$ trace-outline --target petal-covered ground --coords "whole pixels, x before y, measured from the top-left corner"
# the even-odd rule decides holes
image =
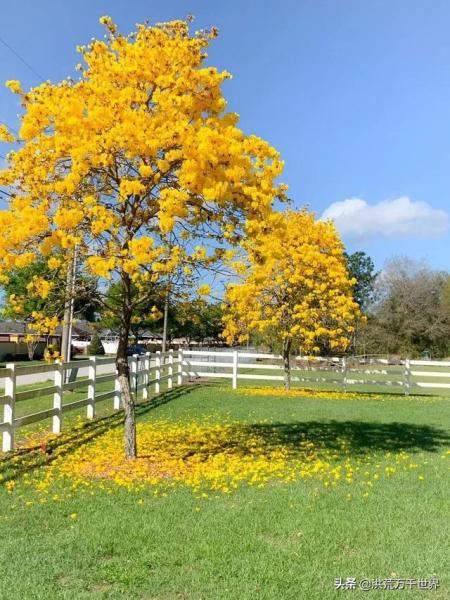
[[[154,494],[165,493],[175,485],[184,485],[205,497],[215,493],[231,493],[241,485],[262,487],[269,484],[291,482],[307,478],[316,480],[321,486],[332,488],[342,484],[348,486],[348,500],[356,493],[366,498],[379,480],[392,477],[400,471],[416,470],[419,484],[425,477],[423,470],[427,463],[421,454],[411,454],[403,450],[396,452],[355,452],[354,444],[347,436],[335,437],[332,445],[326,440],[315,440],[313,427],[310,435],[299,426],[273,423],[267,420],[250,424],[230,421],[216,422],[210,417],[205,419],[179,423],[167,420],[138,423],[137,430],[139,458],[130,461],[124,458],[123,427],[114,427],[90,440],[90,431],[80,424],[77,436],[67,435],[67,443],[60,436],[57,446],[51,450],[51,460],[35,473],[24,477],[25,484],[37,490],[45,501],[57,483],[66,482],[65,493],[71,494],[76,490],[92,490],[97,486],[123,486],[131,490],[140,490],[149,486],[154,488]],[[55,440],[55,436],[39,437],[38,451],[45,455]],[[15,462],[20,466],[20,455]],[[13,489],[14,483],[5,484]]]
[[[122,414],[106,414],[90,422],[66,419],[62,436],[48,435],[49,421],[21,440],[16,453],[4,456],[0,468],[0,540],[0,598],[44,600],[150,598],[165,600],[174,598],[224,600],[239,598],[330,600],[335,597],[335,577],[380,577],[437,578],[442,583],[432,596],[440,600],[449,597],[447,552],[448,533],[449,399],[442,398],[361,395],[297,390],[288,393],[274,388],[229,390],[215,385],[195,385],[166,393],[138,407],[138,460],[124,460]]]

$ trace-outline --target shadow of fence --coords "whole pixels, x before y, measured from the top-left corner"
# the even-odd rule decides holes
[[[38,440],[35,444],[24,447],[7,454],[0,460],[0,480],[4,483],[42,466],[50,464],[56,459],[69,454],[103,434],[109,430],[122,426],[124,418],[123,409],[113,414],[97,418],[91,421],[84,422],[81,426],[74,427],[54,437],[48,438],[48,434],[42,441]],[[138,418],[159,407],[183,396],[187,396],[193,391],[191,386],[182,386],[162,393],[147,401],[142,401],[136,404],[136,417]]]

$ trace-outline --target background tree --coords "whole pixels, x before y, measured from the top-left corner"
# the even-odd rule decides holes
[[[143,301],[138,304],[135,301],[141,294],[138,288],[132,285],[131,294],[133,309],[133,313],[130,326],[130,333],[136,344],[141,333],[145,330],[150,328],[159,332],[162,328],[162,310],[164,302],[164,290],[160,289],[156,286],[152,286],[153,290],[153,294],[147,293]],[[100,314],[100,323],[103,328],[118,332],[120,328],[121,318],[122,290],[121,283],[117,281],[111,283],[107,289]]]
[[[369,307],[374,300],[375,286],[377,277],[379,273],[375,271],[375,266],[372,258],[362,251],[357,251],[351,254],[344,252],[344,256],[347,262],[347,269],[350,277],[356,280],[353,290],[353,295],[361,310],[366,313]]]
[[[142,24],[129,36],[121,35],[108,17],[100,18],[109,32],[105,41],[95,41],[79,49],[86,66],[79,65],[80,80],[69,79],[57,84],[45,83],[24,93],[16,80],[6,84],[20,96],[23,107],[19,149],[9,153],[6,169],[0,173],[0,183],[12,197],[7,210],[1,211],[0,270],[8,273],[18,260],[31,264],[37,255],[61,254],[60,269],[77,250],[79,268],[103,281],[120,282],[119,341],[116,362],[125,414],[125,451],[128,459],[137,455],[134,399],[130,388],[127,350],[134,308],[153,292],[152,286],[181,267],[194,264],[206,269],[217,257],[213,244],[236,243],[243,233],[243,225],[264,222],[270,215],[274,198],[284,199],[285,188],[275,182],[284,167],[275,149],[254,135],[248,137],[237,127],[238,115],[225,112],[226,104],[220,87],[230,74],[205,65],[206,49],[217,31],[203,31],[191,36],[187,22],[179,21],[153,26]]]
[[[379,273],[375,271],[374,261],[364,252],[358,251],[351,254],[344,252],[344,256],[347,262],[347,269],[350,277],[356,280],[356,282],[353,288],[353,295],[354,299],[358,304],[365,319],[360,318],[356,319],[354,332],[351,343],[354,353],[358,355],[359,349],[359,339],[367,323],[367,316],[374,301],[375,289],[377,277]]]
[[[198,298],[183,302],[177,303],[173,308],[173,316],[171,322],[170,328],[172,336],[177,337],[185,337],[188,341],[188,345],[192,340],[203,344],[206,338],[212,338],[217,341],[219,340],[223,329],[223,321],[222,323],[223,312],[222,307],[220,302],[209,302],[202,298]]]
[[[445,272],[431,270],[426,264],[402,257],[389,260],[378,278],[376,290],[376,302],[371,312],[363,340],[368,351],[372,353],[409,355],[416,356],[426,351],[438,357],[447,356],[450,348],[450,330],[449,275]]]
[[[277,342],[283,356],[286,388],[290,388],[290,353],[295,349],[305,352],[319,353],[320,344],[329,343],[331,348],[346,349],[354,329],[353,324],[359,313],[358,306],[353,299],[352,288],[353,281],[349,279],[342,244],[332,222],[315,222],[314,215],[304,210],[296,212],[289,210],[282,214],[274,214],[269,228],[264,223],[251,227],[251,242],[247,243],[248,265],[241,265],[242,282],[229,285],[226,296],[228,304],[224,319],[226,327],[224,333],[229,342],[247,340],[252,331]]]
[[[55,259],[37,256],[33,262],[22,267],[18,266],[7,273],[5,282],[2,286],[4,293],[4,299],[2,311],[4,318],[16,320],[23,320],[27,326],[26,338],[29,360],[33,359],[34,353],[41,336],[50,334],[52,327],[42,326],[45,319],[48,325],[62,318],[67,295],[66,282],[61,273],[51,268],[52,264]],[[99,307],[96,280],[85,275],[76,279],[76,296],[74,300],[74,315],[79,318],[94,322]]]
[[[172,288],[173,292],[170,298],[168,313],[167,333],[169,342],[174,337],[183,337],[190,341],[204,342],[205,338],[210,337],[218,340],[223,329],[221,302],[211,303],[204,299],[191,293],[190,296],[186,294],[186,290]],[[131,325],[131,333],[136,343],[141,336],[142,332],[149,329],[158,334],[163,334],[163,314],[166,297],[166,288],[155,286],[154,294],[147,297],[146,302],[135,307]],[[106,298],[100,318],[100,326],[117,332],[120,325],[121,286],[117,283],[111,283],[106,294]],[[135,294],[139,293],[134,289]]]
[[[104,355],[105,351],[99,335],[95,333],[92,338],[90,343],[88,347],[88,354],[92,355],[93,356],[100,355]]]

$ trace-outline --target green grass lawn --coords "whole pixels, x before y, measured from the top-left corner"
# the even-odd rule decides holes
[[[182,442],[160,439],[169,454],[183,448],[184,462],[195,459],[198,466],[224,453],[236,468],[248,469],[252,459],[264,455],[268,469],[278,452],[286,461],[323,461],[326,474],[250,483],[244,479],[228,491],[209,489],[207,484],[195,487],[182,483],[122,485],[53,479],[49,488],[40,492],[34,482],[43,480],[57,460],[70,461],[73,455],[88,456],[93,444],[101,450],[105,432],[121,437],[121,414],[105,414],[63,438],[5,457],[1,473],[6,486],[0,491],[0,597],[10,600],[109,599],[215,599],[286,599],[325,600],[349,595],[353,598],[450,598],[448,468],[450,401],[445,398],[385,396],[381,400],[362,395],[358,398],[286,397],[274,391],[260,397],[213,384],[178,388],[138,407],[138,426],[149,435],[175,427]],[[441,587],[434,591],[335,591],[333,582],[336,577],[377,578],[440,578]],[[206,428],[208,443],[191,436],[196,422]],[[351,480],[333,477],[336,470],[345,473],[350,467],[354,471]],[[215,438],[213,424],[227,427],[225,437]]]

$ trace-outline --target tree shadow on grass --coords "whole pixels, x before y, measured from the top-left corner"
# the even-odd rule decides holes
[[[291,458],[301,459],[311,453],[330,452],[340,457],[346,456],[356,457],[378,452],[387,453],[396,453],[403,451],[414,453],[422,451],[437,452],[450,444],[450,434],[444,430],[428,426],[394,422],[388,423],[353,421],[331,421],[282,422],[246,424],[236,424],[229,428],[226,437],[222,435],[208,435],[207,444],[200,440],[182,458],[187,459],[195,455],[201,462],[217,454],[229,453],[240,456],[268,455],[275,450],[283,448]]]
[[[85,422],[81,427],[71,428],[59,435],[49,440],[38,441],[34,444],[23,448],[19,448],[14,451],[4,455],[0,460],[0,479],[2,483],[15,479],[28,472],[51,463],[58,458],[69,454],[110,430],[122,426],[124,418],[123,411],[121,410],[110,415],[103,417],[99,417],[91,421]],[[155,409],[182,396],[187,396],[194,390],[188,386],[182,386],[162,393],[148,401],[140,401],[136,406],[136,417],[138,418]]]
[[[265,440],[270,445],[282,445],[292,449],[298,448],[302,442],[311,442],[315,447],[330,450],[340,450],[343,444],[348,448],[350,454],[358,455],[374,451],[394,452],[405,451],[415,452],[420,451],[436,452],[446,446],[450,445],[450,435],[448,431],[425,425],[397,422],[381,423],[383,422],[345,421],[331,420],[327,421],[312,421],[293,423],[254,424],[250,426],[251,431]]]
[[[335,454],[337,459],[347,457],[356,457],[376,453],[397,453],[403,451],[413,453],[422,451],[437,452],[450,444],[450,436],[446,431],[428,426],[405,423],[371,423],[359,421],[323,421],[258,423],[252,424],[242,423],[227,425],[226,432],[212,428],[208,431],[207,426],[204,436],[193,440],[189,431],[179,433],[174,443],[189,447],[181,459],[188,460],[195,456],[195,460],[203,462],[219,454],[241,457],[271,456],[273,452],[282,449],[285,456],[294,459],[302,459],[314,454]]]

